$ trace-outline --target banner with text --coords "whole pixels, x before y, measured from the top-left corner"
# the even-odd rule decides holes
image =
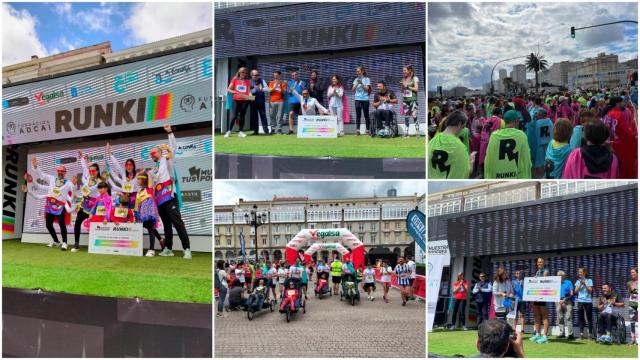
[[[141,223],[123,223],[119,224],[111,223],[91,223],[89,234],[89,253],[117,255],[142,256],[143,250],[143,228]]]
[[[427,330],[432,331],[440,287],[442,273],[445,263],[449,264],[448,241],[446,240],[440,240],[438,241],[432,241],[427,244],[428,251],[427,266],[428,286],[427,293],[428,297],[427,304]]]
[[[560,297],[561,283],[562,281],[560,276],[549,276],[545,277],[525,277],[523,285],[523,301],[554,302],[560,302]]]
[[[337,138],[338,131],[337,124],[337,116],[316,116],[304,115],[298,117],[297,136],[299,138]]]

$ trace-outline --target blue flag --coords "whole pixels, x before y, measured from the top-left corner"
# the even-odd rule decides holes
[[[239,235],[240,244],[241,248],[241,253],[243,258],[243,262],[246,262],[246,257],[245,240],[242,230]]]

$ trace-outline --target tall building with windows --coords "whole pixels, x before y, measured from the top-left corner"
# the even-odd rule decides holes
[[[407,231],[406,224],[406,217],[409,211],[417,208],[424,212],[426,205],[426,196],[415,194],[411,196],[397,196],[392,188],[385,197],[350,198],[340,199],[310,199],[306,197],[276,197],[268,201],[254,201],[242,199],[235,205],[216,206],[214,214],[214,258],[228,260],[235,259],[241,255],[240,234],[244,236],[247,258],[255,258],[257,238],[257,251],[260,256],[270,260],[283,259],[285,246],[301,229],[347,228],[364,243],[367,253],[372,250],[395,253],[399,255],[413,255],[414,250],[413,239]],[[246,224],[245,215],[256,205],[257,213],[267,213],[267,223],[257,228],[257,235],[251,226]],[[324,251],[319,256],[328,257],[328,252]]]

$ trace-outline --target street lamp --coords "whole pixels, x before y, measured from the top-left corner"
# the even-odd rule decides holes
[[[258,263],[258,227],[267,223],[268,219],[268,216],[266,212],[259,214],[257,211],[257,205],[254,205],[250,212],[245,213],[244,216],[246,224],[253,226],[254,230],[255,242],[255,260],[256,266]]]
[[[513,60],[521,58],[525,58],[527,56],[517,56],[519,57],[515,57],[501,60],[496,63],[493,67],[491,72],[491,76],[490,81],[491,83],[490,92],[492,96],[494,93],[494,88],[493,77],[494,71],[497,65],[501,63],[506,61]]]

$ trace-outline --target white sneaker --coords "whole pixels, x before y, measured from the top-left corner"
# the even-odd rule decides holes
[[[74,247],[74,249],[73,247],[70,251],[74,253],[79,251],[79,249]]]
[[[60,245],[52,240],[46,245],[46,246],[50,248],[54,247],[58,247]]]
[[[231,131],[227,131],[224,136],[224,138],[226,138],[230,137]]]
[[[150,249],[147,251],[145,256],[150,257],[154,257],[155,255],[155,251],[151,249]]]
[[[370,299],[372,301],[374,301],[374,296],[371,296]]]
[[[66,251],[68,248],[68,247],[67,243],[62,243],[61,248],[62,251]]]
[[[241,131],[240,131],[238,135],[238,136],[243,138],[247,136],[246,134]]]
[[[185,249],[184,252],[183,259],[191,260],[192,259],[192,255],[190,249]]]

